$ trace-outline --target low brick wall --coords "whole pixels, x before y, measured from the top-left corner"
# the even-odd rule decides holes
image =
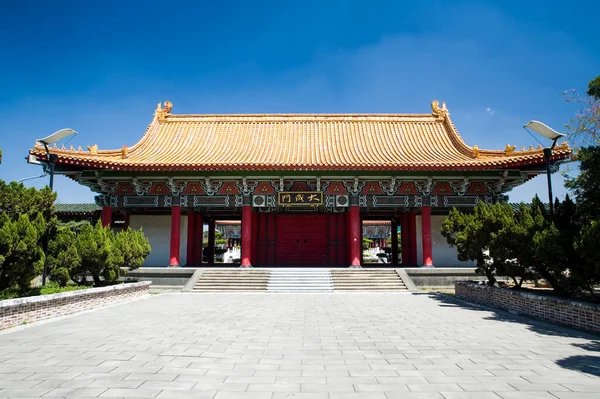
[[[125,301],[147,295],[150,284],[149,282],[140,282],[138,283],[130,283],[61,293],[0,301],[0,330],[10,327],[39,320],[65,315],[106,305]]]
[[[455,293],[457,297],[480,304],[487,305],[534,318],[600,334],[600,305],[529,293],[489,286],[472,282],[460,281],[455,283]]]

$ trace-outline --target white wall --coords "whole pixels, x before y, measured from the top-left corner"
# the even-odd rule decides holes
[[[456,248],[451,247],[447,244],[446,240],[441,234],[441,226],[445,216],[441,215],[432,215],[431,218],[432,240],[432,251],[433,265],[436,267],[470,267],[475,265],[475,262],[468,261],[466,262],[462,262],[457,259],[457,255]],[[421,216],[417,215],[416,221],[417,227],[417,261],[418,265],[422,266],[422,239]]]
[[[131,215],[130,220],[130,228],[135,229],[142,228],[145,235],[148,239],[151,246],[151,252],[142,266],[154,266],[165,267],[169,266],[170,254],[170,235],[171,215]],[[181,266],[186,265],[187,241],[187,215],[182,215],[180,223],[180,250],[179,257]]]

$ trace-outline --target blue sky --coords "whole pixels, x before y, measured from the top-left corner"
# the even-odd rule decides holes
[[[468,145],[501,149],[508,143],[520,146],[538,145],[520,126],[534,118],[560,130],[576,110],[560,96],[565,89],[584,90],[588,81],[600,73],[600,43],[597,39],[596,19],[600,9],[597,1],[351,1],[125,1],[60,1],[33,0],[6,2],[0,15],[0,75],[4,78],[0,86],[0,146],[3,150],[0,179],[15,180],[42,173],[39,167],[25,164],[24,158],[35,140],[66,126],[80,132],[69,144],[85,147],[97,143],[101,150],[133,145],[141,137],[159,100],[174,102],[174,113],[370,112],[381,113],[427,113],[432,99],[445,100],[456,125]],[[61,202],[92,202],[94,193],[61,176],[54,183]],[[546,198],[546,179],[543,175],[509,193],[511,201],[528,201],[536,193]],[[561,178],[554,175],[554,194],[564,196]],[[26,182],[39,187],[48,183],[46,178]]]

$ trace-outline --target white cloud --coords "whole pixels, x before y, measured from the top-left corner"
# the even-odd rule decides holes
[[[490,107],[487,107],[486,110],[487,113],[491,115],[494,115],[496,111]]]

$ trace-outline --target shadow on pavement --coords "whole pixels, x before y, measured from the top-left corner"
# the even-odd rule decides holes
[[[530,330],[540,334],[551,336],[558,336],[583,339],[589,340],[590,342],[570,344],[575,347],[592,352],[600,352],[600,337],[597,335],[550,323],[525,316],[514,315],[504,310],[494,308],[470,303],[464,300],[446,294],[436,293],[415,293],[415,295],[425,295],[439,302],[441,307],[456,307],[476,311],[494,312],[492,316],[486,317],[487,320],[496,320],[500,321],[527,325]],[[580,372],[596,376],[600,376],[600,354],[596,355],[576,355],[567,357],[556,361],[556,364],[563,368]]]

